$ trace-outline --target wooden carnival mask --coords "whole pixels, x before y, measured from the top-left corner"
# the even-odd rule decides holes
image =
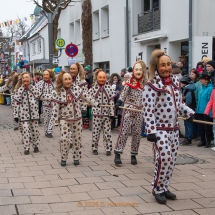
[[[106,83],[107,77],[105,72],[103,71],[102,71],[98,73],[97,77],[97,81],[100,85],[104,85]]]
[[[48,71],[44,71],[43,75],[43,79],[46,81],[50,80],[50,73]]]
[[[78,72],[78,68],[76,64],[72,64],[70,67],[70,73],[73,78],[77,76]]]
[[[133,74],[136,79],[140,79],[144,76],[144,72],[141,64],[140,63],[136,63],[133,69]]]
[[[25,87],[30,85],[31,81],[31,79],[30,74],[23,74],[22,77],[22,83]]]
[[[169,77],[172,72],[172,65],[171,60],[168,56],[165,55],[161,56],[158,60],[158,72],[161,77],[165,78]]]
[[[70,88],[72,84],[72,78],[70,74],[66,73],[64,75],[63,73],[62,82],[64,87],[66,88]]]

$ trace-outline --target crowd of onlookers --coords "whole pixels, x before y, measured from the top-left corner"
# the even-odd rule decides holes
[[[8,106],[10,106],[11,98],[9,94],[10,94],[9,90],[8,90],[3,93],[5,94],[0,94],[0,104]],[[1,75],[0,78],[0,87],[5,85],[8,80],[9,76],[8,75],[6,76]]]

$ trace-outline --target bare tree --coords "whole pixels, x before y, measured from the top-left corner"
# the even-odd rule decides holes
[[[57,38],[59,20],[62,10],[66,9],[71,2],[73,2],[73,0],[63,0],[58,9],[57,7],[60,1],[61,0],[42,0],[42,4],[39,4],[37,0],[32,0],[35,4],[41,8],[46,12],[49,13],[54,13],[55,9],[57,9],[56,17],[55,15],[55,17],[53,21],[53,51],[56,56],[58,51],[55,50],[55,42]]]
[[[92,68],[93,57],[92,48],[92,7],[91,0],[84,0],[82,6],[82,15],[81,22],[82,20],[82,25],[83,33],[82,31],[83,49],[83,53],[85,57],[85,63],[84,61],[85,66],[87,65],[91,65]]]

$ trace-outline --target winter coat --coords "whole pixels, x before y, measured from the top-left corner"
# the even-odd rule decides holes
[[[195,92],[196,88],[196,87],[194,83],[190,84],[189,84],[181,88],[182,89],[183,103],[184,101],[186,105],[192,109],[195,110],[196,106],[196,102],[194,90]]]
[[[52,92],[55,88],[56,86],[55,82],[50,81],[50,83],[48,83],[43,80],[42,80],[38,82],[37,82],[35,86],[41,89],[42,93],[47,94],[52,94]],[[52,107],[52,105],[51,101],[44,101],[43,104],[44,107]]]
[[[92,115],[95,116],[114,116],[114,103],[115,92],[111,86],[106,81],[106,84],[102,86],[100,86],[96,81],[94,85],[91,89],[89,89],[88,93],[89,97],[91,97],[95,99],[99,104],[108,105],[112,105],[113,107],[93,107],[92,110]]]
[[[73,84],[71,88],[67,90],[63,87],[61,89],[60,94],[59,94],[55,91],[52,92],[52,97],[53,107],[52,111],[54,120],[54,123],[58,123],[60,119],[61,120],[72,121],[76,121],[82,118],[81,109],[81,105],[80,103],[81,99],[88,102],[91,105],[97,106],[98,104],[97,102],[86,94],[83,93],[83,89],[82,89],[78,86],[74,85]]]
[[[196,113],[203,114],[204,114],[205,109],[210,99],[211,93],[213,89],[213,87],[211,83],[207,84],[206,86],[204,85],[201,86],[198,92],[198,101],[196,111]]]
[[[205,109],[204,114],[209,115],[210,115],[211,109],[212,111],[212,117],[215,118],[215,90],[214,88],[211,94],[210,99]]]
[[[15,101],[14,108],[14,118],[19,118],[19,120],[20,122],[24,121],[39,120],[39,100],[51,101],[51,94],[46,94],[42,92],[41,88],[37,88],[36,86],[30,85],[29,86],[26,90],[24,86],[22,86],[15,92],[14,97],[14,103]]]
[[[178,116],[181,115],[187,118],[191,117],[195,112],[187,106],[182,102],[182,96],[180,88],[180,84],[179,80],[175,75],[171,75],[171,82],[169,86],[165,86],[162,81],[159,75],[156,70],[155,76],[151,82],[147,82],[144,88],[143,93],[143,107],[144,119],[146,126],[147,134],[157,133],[157,130],[165,130],[167,131],[178,130],[179,128]]]

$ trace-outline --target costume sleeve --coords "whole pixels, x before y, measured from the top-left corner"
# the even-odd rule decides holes
[[[115,97],[117,96],[115,91],[111,88],[111,94],[110,92],[111,96],[110,94],[109,106],[110,105],[114,106],[109,108],[110,110],[110,116],[114,116],[115,115],[115,111],[113,110],[115,110],[114,105],[115,101]]]
[[[0,87],[0,92],[2,93],[10,89],[8,86],[4,85],[5,86]]]
[[[125,86],[120,95],[119,100],[120,100],[124,102],[125,102],[125,100],[129,92],[129,88],[130,90],[129,86],[125,85]]]
[[[56,102],[52,102],[53,106],[52,111],[52,118],[53,124],[58,124],[59,120],[59,116],[60,104]]]
[[[205,109],[204,114],[209,115],[210,112],[213,106],[213,103],[215,91],[214,89],[213,92],[211,94],[210,99]]]
[[[154,112],[155,114],[156,97],[157,93],[148,85],[147,84],[144,88],[143,93],[143,107],[144,121],[146,126],[147,134],[153,134],[157,132],[156,125],[156,118]],[[154,94],[154,96],[151,95]]]
[[[21,92],[18,90],[14,95],[13,99],[14,99],[13,115],[14,118],[19,118],[20,103],[21,99]]]
[[[91,94],[83,93],[81,97],[82,100],[86,101],[89,105],[97,107],[99,103],[94,100],[96,99],[94,99],[89,95]]]
[[[44,93],[42,90],[42,88],[36,88],[36,92],[39,100],[46,101],[51,101],[52,97],[52,95],[50,94]]]

